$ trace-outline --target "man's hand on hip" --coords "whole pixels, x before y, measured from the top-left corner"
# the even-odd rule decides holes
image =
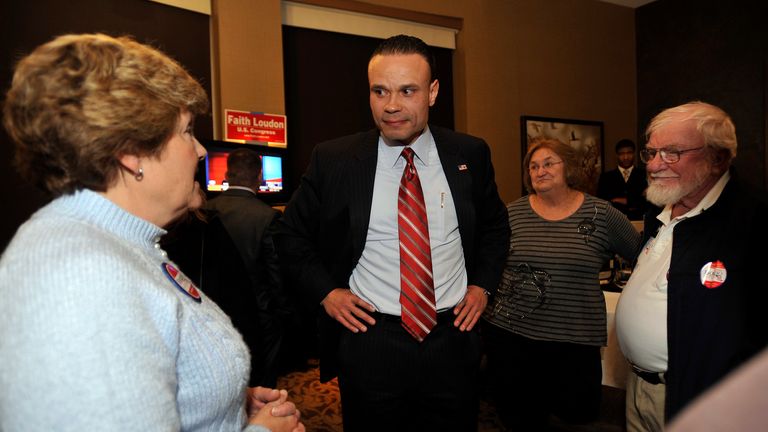
[[[370,325],[375,325],[375,320],[368,314],[375,311],[374,307],[354,294],[349,289],[341,288],[336,288],[329,293],[321,302],[327,314],[343,325],[352,332],[357,333],[361,331],[366,332],[367,328],[361,320]]]

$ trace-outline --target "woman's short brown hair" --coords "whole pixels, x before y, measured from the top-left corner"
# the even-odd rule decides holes
[[[582,187],[583,179],[578,168],[578,155],[575,149],[554,138],[544,137],[537,137],[532,140],[523,161],[524,185],[529,194],[535,194],[532,183],[529,167],[532,156],[538,150],[544,148],[549,149],[558,155],[563,161],[566,183],[570,188],[580,190]]]
[[[172,134],[182,110],[197,115],[208,111],[208,98],[200,84],[178,63],[159,51],[126,37],[116,38],[101,34],[61,35],[36,49],[17,64],[11,87],[7,94],[4,106],[4,125],[16,144],[15,163],[21,175],[54,195],[69,193],[82,188],[103,191],[114,181],[121,167],[119,159],[122,155],[157,156]]]

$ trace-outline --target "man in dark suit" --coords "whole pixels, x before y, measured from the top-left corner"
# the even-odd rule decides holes
[[[256,193],[261,183],[262,162],[259,155],[251,149],[242,148],[233,151],[228,155],[226,178],[229,184],[228,189],[207,203],[205,207],[211,218],[218,218],[238,250],[249,276],[251,293],[256,298],[256,304],[248,306],[248,313],[257,315],[258,329],[239,329],[252,351],[251,385],[275,387],[277,375],[277,359],[283,336],[283,316],[286,312],[279,264],[273,240],[273,231],[280,214],[257,197]],[[234,316],[231,311],[225,310],[235,323],[240,317]],[[257,331],[258,337],[250,334]]]
[[[378,129],[317,144],[300,186],[289,203],[277,237],[280,257],[320,311],[321,351],[321,380],[329,380],[338,373],[345,431],[409,430],[477,430],[480,342],[475,325],[498,284],[509,245],[507,213],[497,191],[489,149],[484,140],[428,125],[428,113],[438,94],[439,82],[434,77],[434,62],[427,46],[418,38],[400,35],[383,41],[369,60],[370,107]],[[413,317],[405,274],[409,261],[403,232],[404,182],[415,174],[420,180],[428,228],[428,246],[414,253],[431,256],[431,272],[426,273],[434,289],[417,301],[419,313],[435,313],[423,332],[415,331],[409,322]]]
[[[635,166],[635,157],[636,147],[634,141],[627,139],[621,139],[615,146],[618,164],[618,168],[602,173],[599,180],[597,196],[611,202],[616,208],[625,214],[631,220],[642,220],[644,212],[648,209],[648,204],[644,196],[644,192],[647,187],[646,170],[639,166]]]

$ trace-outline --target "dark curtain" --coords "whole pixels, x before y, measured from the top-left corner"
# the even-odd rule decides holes
[[[3,100],[12,78],[12,73],[15,62],[37,46],[60,34],[102,32],[113,36],[130,35],[140,42],[149,44],[160,49],[184,65],[190,73],[200,81],[209,95],[211,90],[209,16],[145,0],[26,0],[0,2],[0,86]],[[4,249],[18,227],[38,208],[50,199],[29,183],[20,179],[13,167],[13,146],[4,129],[0,128],[0,188],[5,208],[0,217],[0,251]],[[196,134],[201,139],[212,139],[213,124],[210,115],[195,120]]]

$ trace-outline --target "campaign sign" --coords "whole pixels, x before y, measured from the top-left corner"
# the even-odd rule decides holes
[[[262,113],[231,110],[225,109],[225,140],[246,143],[266,144],[271,147],[287,147],[286,132],[286,116],[284,115]]]

